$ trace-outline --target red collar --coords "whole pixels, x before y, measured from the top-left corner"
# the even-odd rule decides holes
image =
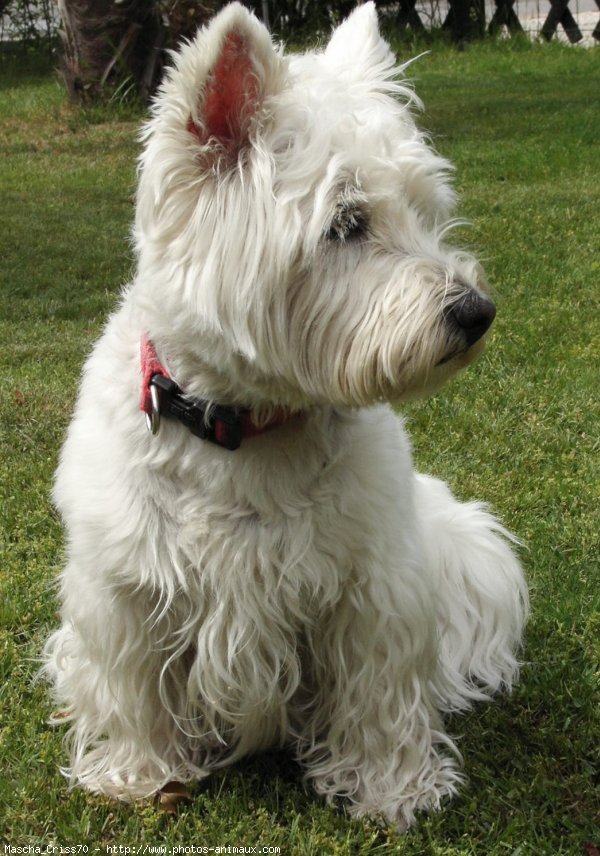
[[[140,347],[142,383],[140,408],[146,415],[149,430],[154,434],[158,432],[161,416],[176,418],[185,425],[194,435],[231,450],[237,449],[242,441],[262,434],[285,423],[290,417],[289,412],[278,408],[269,421],[259,427],[254,423],[251,410],[213,404],[203,400],[187,398],[159,360],[155,347],[147,336],[143,334]]]

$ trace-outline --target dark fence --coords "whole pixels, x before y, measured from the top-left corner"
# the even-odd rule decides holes
[[[443,7],[441,21],[436,14],[436,22],[458,42],[480,37],[488,33],[493,35],[505,28],[510,36],[525,32],[514,0],[489,0],[394,0],[375,0],[382,17],[388,20],[391,26],[419,33],[432,29],[432,18],[431,9]],[[251,8],[277,33],[287,38],[300,36],[304,30],[327,32],[331,25],[345,16],[361,0],[242,0],[246,5]],[[570,8],[570,0],[548,0],[550,6],[538,34],[550,42],[560,25],[572,43],[582,41],[583,35]],[[600,18],[593,32],[593,38],[600,41]],[[596,5],[600,10],[600,0],[595,0]],[[574,7],[580,0],[572,0]]]
[[[486,9],[484,0],[449,0],[446,13],[442,20],[442,28],[452,34],[453,38],[459,42],[483,36],[486,32],[495,35],[504,27],[511,36],[524,32],[524,27],[519,19],[514,0],[494,0],[495,9],[486,17]],[[563,28],[570,42],[574,44],[583,40],[583,35],[570,9],[570,0],[549,0],[550,8],[540,30],[540,35],[549,42],[555,35],[559,26]],[[376,3],[389,13],[396,6],[395,19],[398,26],[418,32],[423,32],[429,28],[428,21],[422,19],[423,11],[419,12],[417,8],[417,0],[400,0],[395,4],[380,2]],[[600,18],[591,35],[600,42]],[[596,5],[600,10],[600,0],[595,0]]]

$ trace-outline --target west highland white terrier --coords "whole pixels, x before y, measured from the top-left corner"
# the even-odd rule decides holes
[[[507,533],[481,504],[457,502],[443,482],[415,473],[403,424],[388,404],[431,392],[478,356],[495,311],[477,261],[445,244],[453,200],[448,163],[433,152],[411,116],[418,101],[378,29],[374,3],[365,3],[335,30],[325,50],[289,56],[274,46],[265,27],[238,3],[232,3],[175,56],[143,134],[135,228],[138,270],[86,364],[76,410],[61,457],[53,496],[67,527],[69,560],[61,576],[62,624],[45,645],[45,666],[62,709],[55,721],[70,720],[70,782],[122,799],[145,798],[174,781],[186,783],[267,746],[290,746],[319,795],[347,797],[352,815],[377,815],[406,828],[419,809],[435,809],[461,782],[459,754],[444,728],[444,716],[513,683],[527,609],[526,586]]]

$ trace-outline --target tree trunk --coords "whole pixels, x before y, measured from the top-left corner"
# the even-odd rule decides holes
[[[56,0],[62,23],[61,35],[63,48],[61,70],[71,99],[76,102],[93,101],[107,93],[134,91],[146,99],[156,85],[163,35],[158,6],[154,0],[127,0],[117,3],[112,0]]]
[[[175,47],[182,38],[192,38],[198,26],[203,24],[225,3],[219,0],[122,0],[56,0],[62,22],[61,35],[63,47],[61,62],[61,71],[71,100],[78,103],[91,102],[116,93],[122,97],[133,92],[144,100],[148,100],[155,90],[162,71],[165,47]]]

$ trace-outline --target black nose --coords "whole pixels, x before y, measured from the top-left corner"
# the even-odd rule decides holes
[[[461,331],[469,348],[486,333],[495,318],[496,310],[494,303],[488,298],[471,289],[453,305],[448,314],[450,319]]]

